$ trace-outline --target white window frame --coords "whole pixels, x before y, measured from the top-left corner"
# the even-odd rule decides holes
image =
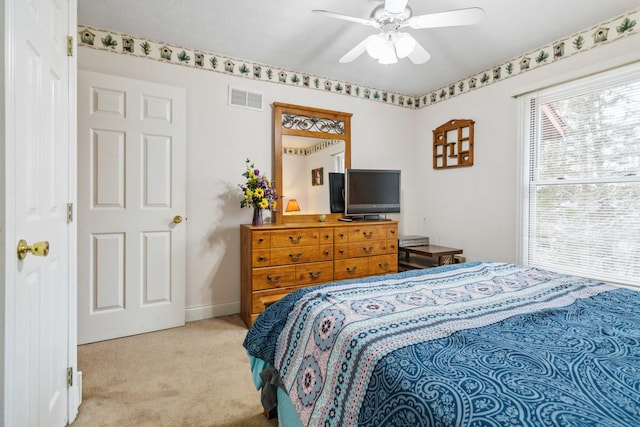
[[[520,142],[518,146],[519,166],[519,198],[518,202],[519,210],[518,260],[521,264],[545,268],[565,273],[586,276],[601,280],[636,286],[640,286],[640,277],[624,277],[612,276],[605,272],[590,271],[585,274],[577,267],[560,263],[552,265],[548,265],[535,259],[535,254],[529,254],[530,242],[530,236],[535,236],[535,222],[530,221],[531,217],[531,210],[535,209],[535,185],[549,184],[530,179],[533,166],[531,160],[531,144],[537,143],[537,135],[540,131],[539,126],[532,114],[532,102],[537,104],[538,99],[551,97],[560,99],[567,98],[580,93],[601,89],[615,85],[625,81],[640,80],[640,62],[630,65],[569,82],[552,86],[547,86],[542,90],[525,94],[519,97],[518,108]],[[615,182],[640,182],[640,173],[632,177],[616,178]],[[634,263],[640,264],[640,254],[635,253],[631,258]],[[572,185],[581,182],[572,180]],[[634,270],[640,272],[640,266]],[[639,231],[631,230],[631,234]],[[630,254],[620,254],[625,257]],[[604,181],[611,182],[610,178]]]

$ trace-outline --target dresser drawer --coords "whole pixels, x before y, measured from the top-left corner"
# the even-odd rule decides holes
[[[398,258],[396,253],[392,255],[384,255],[376,256],[368,258],[368,273],[371,275],[379,275],[383,274],[396,273],[398,269]]]
[[[383,240],[387,238],[387,226],[380,224],[375,225],[364,225],[360,227],[353,227],[349,229],[349,243],[358,242],[376,240]]]
[[[333,244],[330,244],[326,245],[320,245],[319,250],[319,256],[318,261],[326,261],[333,260],[334,258],[334,246]]]
[[[366,276],[368,271],[368,258],[365,257],[361,258],[353,258],[342,260],[334,260],[334,280],[341,280]]]
[[[391,225],[385,226],[386,232],[386,239],[391,240],[395,239],[396,241],[398,238],[397,226],[398,225],[395,224]]]
[[[283,248],[271,249],[270,254],[272,266],[279,265],[285,265],[305,263],[312,262],[316,262],[320,260],[320,247],[317,245],[313,246],[301,246],[289,248]]]
[[[334,239],[334,233],[333,229],[328,228],[330,229],[320,229],[319,232],[319,242],[321,245],[325,244],[329,244],[333,245]]]
[[[344,259],[349,258],[349,244],[346,242],[338,244],[337,242],[334,246],[334,259]]]
[[[366,241],[351,243],[349,243],[349,248],[348,252],[350,257],[363,257],[377,255],[387,253],[386,240],[375,240],[373,241]]]
[[[268,249],[270,246],[270,233],[267,231],[253,231],[251,234],[252,249]]]
[[[251,252],[252,260],[251,264],[252,268],[261,267],[266,267],[270,265],[270,249],[263,249],[261,250],[255,250]]]
[[[396,239],[392,240],[387,240],[386,243],[386,253],[391,254],[395,254],[397,257],[398,249],[398,241],[399,240]]]
[[[286,248],[309,245],[312,245],[320,243],[320,229],[291,229],[287,230],[271,231],[270,236],[270,240],[271,248]]]
[[[287,288],[285,289],[281,289],[266,291],[261,291],[253,292],[251,296],[251,314],[258,314],[262,312],[270,305],[274,303],[282,298],[292,292],[296,288]]]
[[[270,267],[255,269],[252,270],[252,281],[254,290],[265,290],[293,286],[296,284],[296,271],[295,266],[288,266],[286,267]]]
[[[328,282],[333,280],[333,261],[326,262],[310,263],[296,266],[296,285],[309,284],[314,284]]]
[[[348,231],[344,228],[336,228],[334,232],[334,243],[337,244],[345,242],[345,243],[349,241],[349,235]]]

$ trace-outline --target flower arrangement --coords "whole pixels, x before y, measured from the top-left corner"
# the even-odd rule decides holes
[[[247,179],[247,183],[239,185],[244,194],[244,198],[241,202],[241,208],[246,207],[252,207],[258,209],[268,209],[275,212],[276,210],[278,197],[275,189],[272,185],[270,180],[264,175],[260,175],[260,171],[254,167],[254,165],[248,158],[246,161],[246,170],[242,175]]]

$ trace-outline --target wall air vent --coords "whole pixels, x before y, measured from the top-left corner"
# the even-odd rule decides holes
[[[262,111],[263,109],[263,94],[240,89],[231,87],[229,87],[229,105],[253,110]]]

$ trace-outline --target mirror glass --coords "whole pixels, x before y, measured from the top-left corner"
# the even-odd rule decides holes
[[[283,215],[326,214],[330,212],[329,199],[329,172],[345,172],[345,141],[316,138],[282,135],[282,191]],[[296,203],[289,203],[294,198]]]

